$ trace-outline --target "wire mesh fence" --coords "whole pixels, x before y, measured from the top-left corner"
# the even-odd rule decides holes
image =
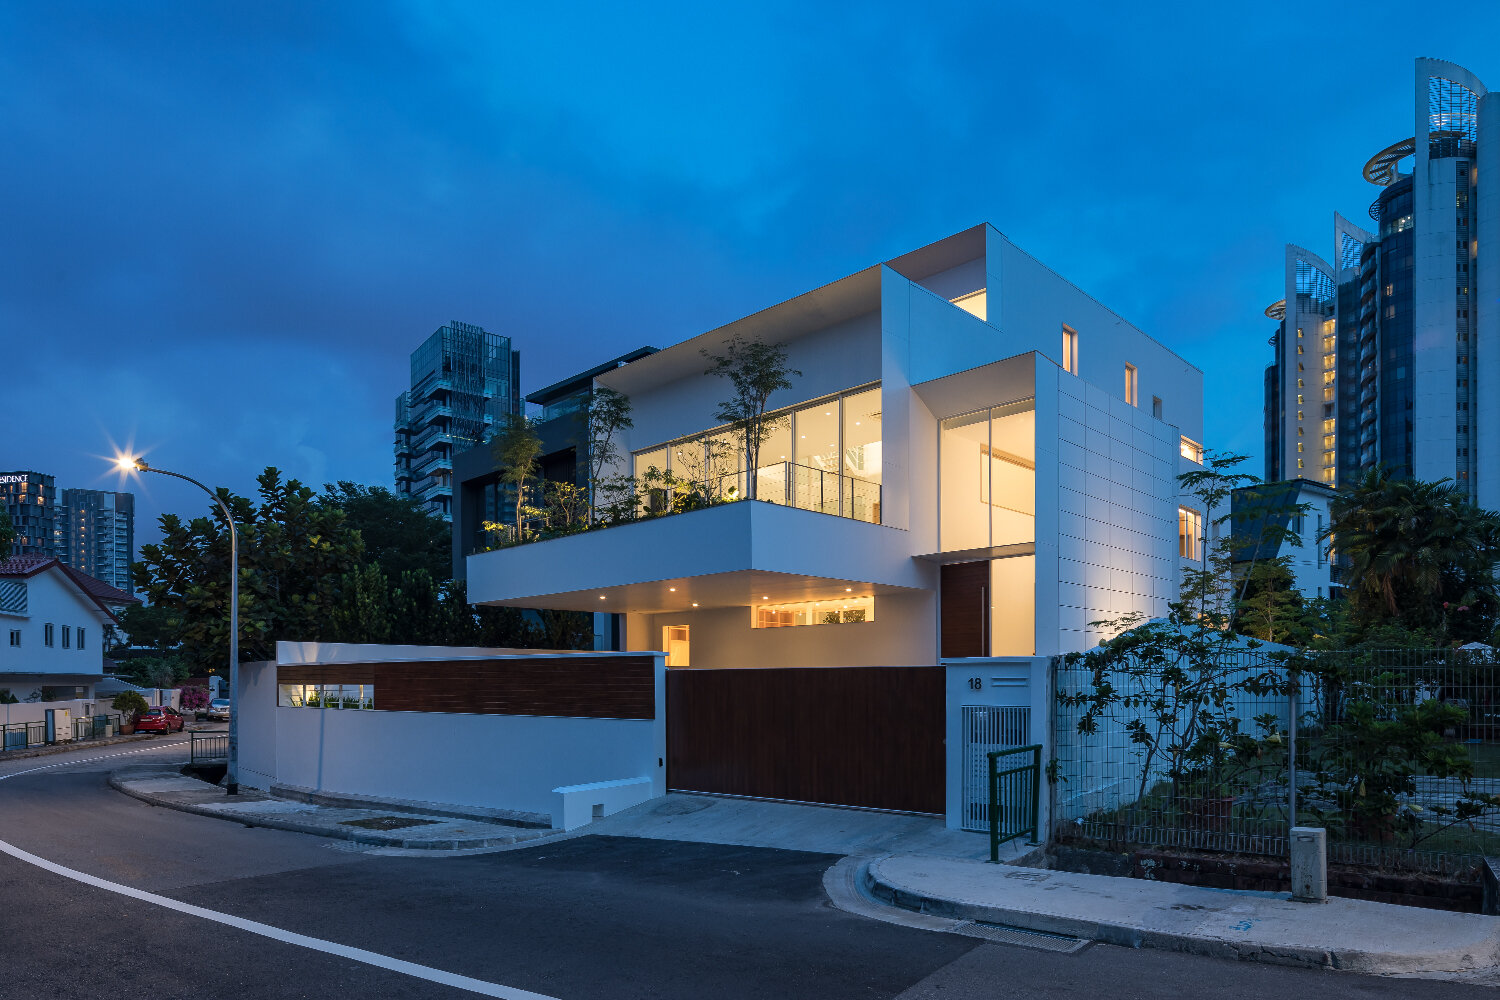
[[[1496,658],[1490,649],[1383,650],[1313,653],[1238,649],[1161,670],[1061,661],[1057,673],[1054,835],[1063,840],[1284,857],[1291,825],[1326,827],[1330,861],[1396,870],[1454,874],[1474,870],[1483,855],[1500,854],[1500,708],[1496,699]]]

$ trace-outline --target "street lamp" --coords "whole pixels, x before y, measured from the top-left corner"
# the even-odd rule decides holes
[[[238,572],[237,535],[232,514],[222,499],[205,485],[183,474],[149,466],[142,458],[122,454],[117,459],[118,468],[124,472],[150,472],[181,479],[203,490],[218,504],[228,524],[231,540],[230,637],[229,664],[230,669],[229,686],[230,709],[226,782],[228,795],[238,794],[238,684],[239,666],[238,643]]]

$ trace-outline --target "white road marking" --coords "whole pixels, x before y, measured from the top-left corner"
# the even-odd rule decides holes
[[[559,1000],[554,997],[480,980],[330,941],[296,933],[266,924],[197,906],[107,880],[54,863],[0,840],[0,852],[32,865],[83,884],[282,942],[485,996],[514,1000]],[[73,765],[78,765],[187,744],[165,744],[148,748],[34,767],[0,776],[0,781],[27,774]]]

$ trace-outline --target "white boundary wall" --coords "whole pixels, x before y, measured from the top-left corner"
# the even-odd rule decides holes
[[[276,707],[275,663],[242,664],[239,702],[240,782],[264,790],[275,784],[328,793],[438,804],[552,814],[556,787],[635,778],[651,779],[651,797],[665,795],[665,712],[664,655],[655,659],[655,719],[641,720],[290,708]],[[436,660],[440,650],[423,651]]]

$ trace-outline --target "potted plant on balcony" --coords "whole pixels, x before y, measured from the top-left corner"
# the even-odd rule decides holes
[[[121,713],[121,719],[120,732],[124,735],[130,735],[134,733],[134,723],[138,715],[149,707],[145,699],[139,692],[132,690],[127,690],[116,695],[110,704],[112,708]]]

